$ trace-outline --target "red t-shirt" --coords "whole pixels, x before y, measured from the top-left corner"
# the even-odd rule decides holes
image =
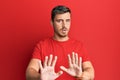
[[[81,42],[70,38],[69,40],[62,42],[57,41],[55,40],[51,37],[52,38],[48,38],[40,41],[35,48],[33,53],[32,58],[35,58],[40,59],[43,63],[44,61],[45,56],[49,56],[51,53],[53,56],[57,56],[58,57],[55,67],[55,72],[61,71],[60,70],[60,66],[65,66],[66,68],[69,67],[68,60],[68,56],[67,56],[68,54],[72,55],[72,52],[78,53],[78,56],[81,57],[82,57],[82,62],[88,61],[89,60],[87,54],[87,52],[83,46],[83,44]],[[55,80],[75,80],[75,78],[69,75],[65,72],[60,76],[60,77]]]

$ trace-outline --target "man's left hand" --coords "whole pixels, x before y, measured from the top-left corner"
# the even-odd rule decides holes
[[[68,56],[69,66],[69,68],[65,68],[64,66],[60,66],[61,69],[66,72],[70,75],[76,77],[76,78],[81,76],[82,74],[82,58],[80,56],[78,59],[78,54],[73,52],[72,55],[72,59],[69,54]]]

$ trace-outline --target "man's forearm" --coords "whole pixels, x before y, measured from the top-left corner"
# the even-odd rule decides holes
[[[92,68],[87,68],[84,70],[84,74],[88,75],[89,80],[94,80],[94,69]]]
[[[30,68],[26,70],[26,80],[40,80],[40,74],[35,70],[31,68]]]
[[[84,69],[85,70],[81,73],[83,74],[78,78],[76,79],[79,80],[94,80],[94,69],[90,68],[88,68]]]

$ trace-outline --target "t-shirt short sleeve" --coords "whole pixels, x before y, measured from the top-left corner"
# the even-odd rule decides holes
[[[81,54],[77,54],[80,56],[78,57],[82,57],[82,62],[89,61],[90,61],[90,59],[88,55],[88,53],[84,45],[82,44],[84,43],[80,43],[78,47],[79,47],[78,50],[78,52]]]
[[[32,58],[36,58],[41,60],[42,59],[41,54],[41,42],[38,42],[40,43],[36,43],[38,44],[36,45],[32,54]]]

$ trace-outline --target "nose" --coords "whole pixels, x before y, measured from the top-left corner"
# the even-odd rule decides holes
[[[64,27],[66,26],[66,22],[64,20],[62,23],[63,28]]]

